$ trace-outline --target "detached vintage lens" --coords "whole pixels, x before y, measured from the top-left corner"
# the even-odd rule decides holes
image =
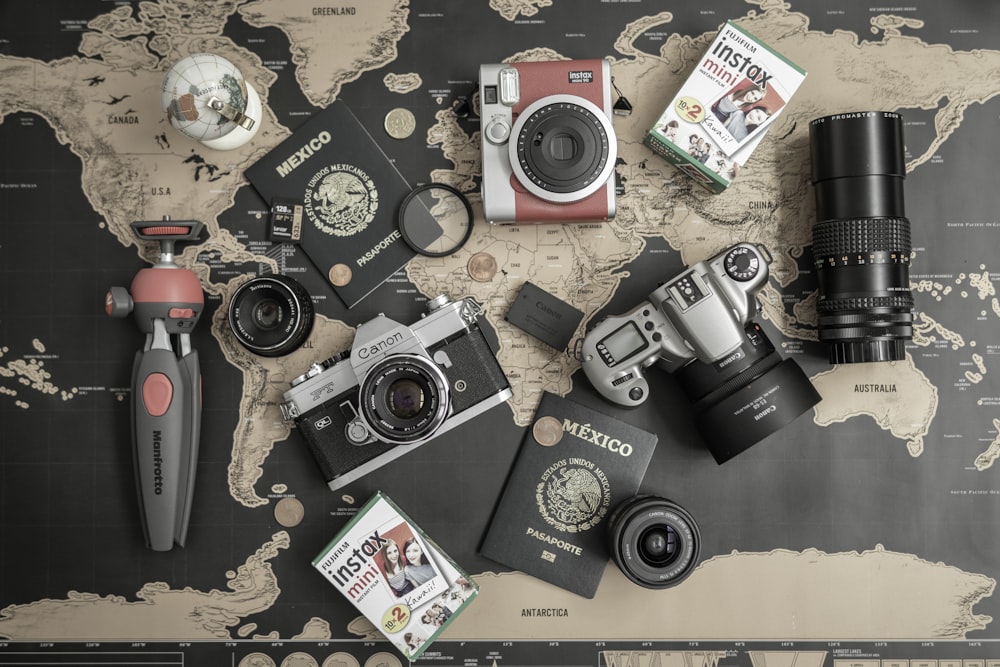
[[[305,288],[289,277],[280,275],[267,275],[254,278],[238,288],[229,305],[228,318],[230,326],[238,341],[250,351],[262,356],[273,357],[284,355],[294,351],[306,340],[313,326],[313,308],[311,299]]]
[[[909,269],[911,249],[910,225],[904,211],[903,182],[906,173],[901,115],[892,112],[862,112],[833,115],[816,119],[810,125],[812,180],[815,187],[817,222],[813,229],[813,254],[819,289],[819,339],[828,343],[830,363],[892,361],[905,358],[905,341],[912,338],[912,313],[913,299],[909,284]]]
[[[695,569],[700,552],[700,532],[692,516],[683,508],[667,499],[649,495],[641,495],[625,501],[614,511],[609,521],[611,555],[615,563],[630,580],[645,587],[655,589],[666,588],[680,583]]]

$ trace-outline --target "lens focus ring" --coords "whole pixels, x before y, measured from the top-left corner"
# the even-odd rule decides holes
[[[912,250],[909,221],[905,218],[864,218],[860,219],[833,220],[817,223],[813,229],[813,253],[817,265],[829,258],[876,254],[882,256],[888,253],[888,258],[879,263],[909,263],[909,257]]]

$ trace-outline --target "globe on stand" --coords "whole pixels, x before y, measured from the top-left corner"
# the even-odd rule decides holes
[[[262,108],[259,96],[233,63],[217,54],[197,53],[179,60],[166,73],[161,88],[161,101],[170,123],[179,132],[216,150],[230,150],[240,147],[253,138],[259,128]]]

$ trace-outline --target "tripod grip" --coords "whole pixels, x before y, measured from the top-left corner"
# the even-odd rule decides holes
[[[187,373],[181,369],[176,355],[170,350],[153,349],[138,353],[133,376],[133,451],[140,505],[148,546],[154,551],[169,551],[174,545],[178,522],[178,508],[184,505],[182,494],[186,493],[187,465],[189,453],[190,417],[185,414],[189,408]]]

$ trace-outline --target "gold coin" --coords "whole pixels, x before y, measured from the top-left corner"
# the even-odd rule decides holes
[[[472,256],[467,265],[467,269],[470,276],[475,282],[488,282],[492,280],[498,270],[496,259],[488,253],[481,252]]]
[[[562,425],[556,417],[547,416],[543,416],[534,423],[532,430],[533,438],[540,444],[547,447],[555,445],[561,440],[563,433]]]
[[[298,525],[304,517],[304,506],[297,498],[291,497],[281,498],[276,505],[274,509],[274,515],[277,522],[284,527],[293,527]]]
[[[349,266],[345,264],[335,264],[330,269],[328,273],[328,277],[330,281],[334,286],[343,287],[350,283],[352,276],[352,272]]]
[[[387,113],[384,122],[384,126],[387,133],[392,137],[396,139],[405,139],[412,135],[416,126],[416,120],[414,114],[406,108],[395,108]]]

